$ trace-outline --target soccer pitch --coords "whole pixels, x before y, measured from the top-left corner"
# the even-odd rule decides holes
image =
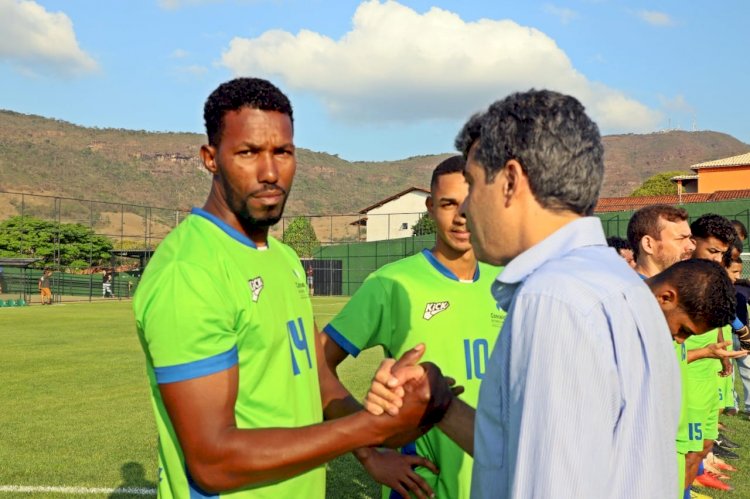
[[[108,301],[104,302],[63,304],[50,307],[37,306],[0,309],[0,480],[0,498],[45,498],[78,497],[120,498],[153,497],[157,471],[156,430],[149,399],[144,359],[136,335],[130,301]],[[363,499],[380,497],[379,488],[350,454],[328,464],[327,498]],[[731,480],[734,492],[709,491],[713,498],[750,498],[750,421],[735,417],[721,417],[729,429],[728,437],[744,445],[736,451],[742,459],[730,462],[739,468]],[[382,354],[375,349],[362,353],[356,361],[349,358],[340,367],[341,378],[357,398],[362,398]],[[347,298],[313,297],[317,325],[323,327],[346,302]]]
[[[144,358],[136,334],[130,301],[106,302],[61,304],[50,307],[37,306],[0,309],[0,481],[0,499],[15,497],[53,498],[68,497],[95,498],[153,497],[157,470],[156,429],[149,398]],[[328,464],[328,498],[379,498],[379,489],[352,456],[348,454]],[[363,396],[382,354],[374,350],[362,353],[355,363],[349,358],[340,368],[341,379],[359,399]],[[322,328],[346,302],[347,298],[313,297],[317,324]]]

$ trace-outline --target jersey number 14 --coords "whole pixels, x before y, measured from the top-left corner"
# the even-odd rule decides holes
[[[301,372],[298,362],[296,358],[295,352],[304,352],[306,355],[307,362],[310,369],[312,368],[311,356],[303,323],[301,316],[296,321],[292,320],[287,322],[288,333],[290,338],[290,350],[292,365],[292,369],[295,376],[300,374]]]

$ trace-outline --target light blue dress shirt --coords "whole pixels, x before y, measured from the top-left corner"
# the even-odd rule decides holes
[[[673,498],[678,488],[675,440],[680,411],[680,376],[666,319],[649,288],[613,249],[607,247],[599,218],[585,217],[573,221],[510,261],[491,288],[499,306],[509,312],[490,358],[480,391],[476,419],[472,498],[562,498],[591,499],[618,498]]]

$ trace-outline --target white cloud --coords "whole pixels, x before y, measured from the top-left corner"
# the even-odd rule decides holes
[[[62,12],[55,13],[46,11],[42,6],[33,1],[0,0],[0,60],[5,60],[16,66],[23,74],[34,74],[44,72],[70,76],[97,70],[97,62],[79,47],[71,19]]]
[[[670,112],[693,113],[695,112],[695,108],[688,103],[685,99],[683,95],[679,94],[672,98],[668,98],[664,96],[660,95],[659,98],[662,107],[666,110]]]
[[[642,11],[637,12],[638,17],[640,17],[645,22],[654,26],[663,27],[673,26],[675,24],[672,18],[667,14],[662,12],[642,10]]]
[[[518,25],[513,21],[484,19],[467,23],[454,13],[434,7],[422,15],[394,1],[371,0],[360,5],[353,16],[353,28],[338,41],[306,29],[294,34],[279,30],[267,31],[256,39],[234,38],[222,56],[221,63],[237,75],[253,75],[271,78],[285,88],[313,93],[319,97],[333,116],[350,121],[413,121],[435,119],[465,119],[473,112],[486,108],[489,103],[512,92],[532,88],[548,88],[572,94],[581,100],[605,132],[654,130],[661,118],[659,113],[615,90],[589,80],[575,69],[567,56],[550,37],[535,29]]]
[[[552,4],[545,4],[543,8],[545,12],[559,18],[562,24],[567,24],[579,16],[576,11],[566,8],[556,6]]]
[[[177,68],[179,72],[195,76],[203,76],[208,72],[208,68],[204,66],[198,65],[191,65],[187,66],[184,66]]]
[[[171,57],[174,58],[179,59],[187,57],[189,54],[188,52],[182,49],[177,49],[172,52]]]

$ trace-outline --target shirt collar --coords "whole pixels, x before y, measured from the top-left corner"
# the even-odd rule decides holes
[[[565,225],[535,245],[520,254],[510,261],[496,279],[491,288],[500,308],[507,310],[517,287],[530,275],[548,261],[561,257],[578,248],[596,245],[606,245],[606,239],[599,218],[595,217],[581,217]]]
[[[241,243],[254,249],[258,249],[255,243],[244,234],[232,227],[224,221],[212,214],[200,208],[192,207],[190,214],[204,218],[213,223],[230,237]]]
[[[438,260],[433,254],[430,250],[425,248],[421,253],[434,268],[443,275],[449,279],[461,282],[467,282],[461,280],[449,269]],[[473,278],[473,280],[468,282],[475,282],[479,279],[480,275],[479,264],[477,263]]]

